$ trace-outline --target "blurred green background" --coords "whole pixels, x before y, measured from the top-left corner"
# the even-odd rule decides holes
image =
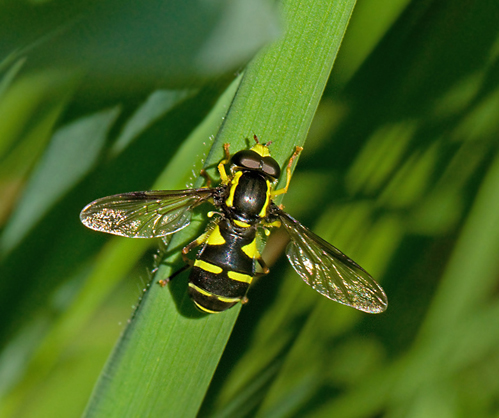
[[[287,211],[360,263],[383,285],[390,302],[385,314],[370,316],[328,301],[303,284],[282,255],[285,243],[276,232],[263,256],[273,264],[270,275],[258,281],[250,291],[201,408],[199,416],[320,417],[499,417],[499,303],[498,299],[499,247],[499,4],[495,1],[397,1],[364,0],[358,1],[284,203]],[[86,295],[84,306],[77,304],[92,267],[113,249],[109,237],[86,230],[79,222],[78,212],[93,199],[120,192],[149,189],[186,140],[212,110],[216,102],[259,48],[283,32],[278,9],[270,2],[183,2],[158,2],[0,2],[0,415],[8,417],[80,417],[104,364],[150,280],[158,243],[141,241],[141,249],[115,265],[97,294]],[[192,176],[183,185],[193,182],[211,144],[209,138],[191,153]]]

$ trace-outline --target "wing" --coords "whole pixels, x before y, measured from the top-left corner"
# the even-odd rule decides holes
[[[305,282],[321,294],[332,300],[368,313],[381,313],[387,308],[387,299],[383,290],[364,269],[336,248],[315,234],[289,215],[273,205],[272,211],[277,214],[291,239],[286,250],[286,254],[292,266]]]
[[[135,238],[146,238],[161,237],[175,232],[187,226],[190,222],[190,210],[213,196],[213,189],[202,188],[173,191],[148,191],[134,192],[114,195],[98,199],[86,206],[80,213],[80,219],[83,224],[91,229],[116,235]]]

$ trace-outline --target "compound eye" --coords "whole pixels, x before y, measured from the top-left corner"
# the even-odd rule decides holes
[[[262,160],[262,171],[267,175],[276,179],[280,177],[280,171],[281,173],[280,167],[276,160],[275,160],[271,157],[263,157]]]
[[[231,163],[239,167],[256,170],[260,169],[262,162],[262,158],[259,154],[254,151],[250,150],[242,150],[233,155],[231,159]]]

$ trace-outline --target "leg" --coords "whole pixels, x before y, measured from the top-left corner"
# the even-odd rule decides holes
[[[294,160],[296,159],[303,149],[302,147],[296,146],[296,148],[288,163],[286,170],[286,184],[284,188],[277,190],[272,192],[272,198],[278,195],[287,193],[288,188],[291,180],[291,168]]]
[[[206,186],[204,187],[209,188],[210,188],[212,183],[212,179],[211,178],[208,174],[205,169],[201,169],[200,174],[205,180]]]
[[[189,264],[185,264],[183,267],[176,271],[166,279],[162,280],[159,280],[158,283],[161,287],[165,287],[167,283],[168,283],[174,278],[178,275],[186,270],[192,266]]]
[[[262,272],[256,273],[255,276],[260,276],[268,274],[270,270],[263,259],[260,254],[258,254],[256,260],[258,262],[262,269]]]
[[[186,264],[191,265],[193,264],[191,260],[187,257],[187,254],[193,249],[205,243],[207,239],[209,234],[206,232],[199,236],[199,237],[188,244],[182,249],[182,255],[183,259]]]
[[[223,184],[228,184],[229,180],[228,176],[227,176],[225,168],[225,164],[229,163],[230,159],[229,144],[225,142],[224,147],[225,156],[224,158],[218,165],[218,169],[222,183]]]
[[[264,229],[264,234],[267,236],[269,236],[271,232],[270,231],[269,229],[272,228],[280,228],[281,226],[281,221],[278,219],[276,219],[271,222],[267,222],[263,221],[262,224],[262,225]],[[279,208],[282,209],[282,207]]]
[[[204,233],[196,239],[185,246],[182,250],[182,257],[185,264],[184,266],[175,272],[166,279],[157,281],[163,287],[175,277],[192,266],[194,262],[188,258],[187,255],[192,249],[202,244],[206,241],[208,234]]]

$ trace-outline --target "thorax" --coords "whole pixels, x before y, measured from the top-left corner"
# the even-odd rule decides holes
[[[266,217],[270,200],[271,192],[271,182],[258,172],[251,170],[242,170],[235,172],[231,181],[228,185],[227,196],[223,204],[223,208],[227,215],[237,221],[253,224]]]

